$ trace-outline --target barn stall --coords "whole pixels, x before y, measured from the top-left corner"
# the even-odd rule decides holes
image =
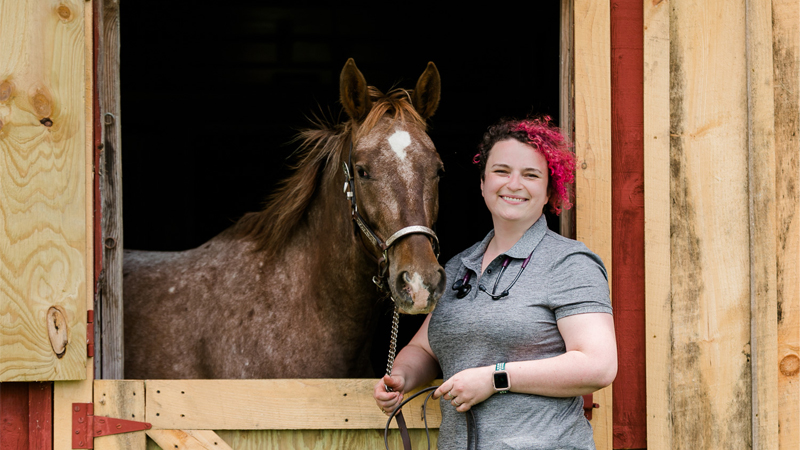
[[[592,420],[598,448],[796,448],[800,439],[800,387],[798,383],[800,336],[800,262],[798,111],[800,87],[798,1],[750,2],[647,1],[642,2],[563,2],[561,126],[573,132],[579,166],[576,181],[577,209],[561,225],[602,257],[610,271],[621,368],[613,388],[595,394]],[[94,414],[151,423],[150,436],[164,448],[254,448],[379,448],[384,417],[371,405],[371,380],[121,381],[113,374],[122,350],[115,349],[113,273],[122,238],[113,234],[121,213],[110,201],[119,185],[107,183],[98,197],[91,194],[118,169],[122,144],[117,78],[119,17],[115,2],[4,2],[0,2],[0,55],[0,94],[0,146],[3,150],[1,209],[3,213],[3,296],[0,302],[0,395],[4,448],[74,448],[72,416],[77,404],[93,403]],[[143,448],[146,444],[144,431],[94,439],[96,447]],[[93,349],[81,345],[93,326],[103,327],[102,342]],[[102,266],[102,306],[95,305],[94,286]],[[309,401],[323,395],[331,410],[308,409]],[[95,197],[101,199],[107,219],[102,223]],[[408,415],[413,427],[419,427],[415,406]],[[424,435],[415,428],[415,446],[423,445]],[[89,313],[102,308],[102,326]],[[104,379],[95,380],[94,359]]]

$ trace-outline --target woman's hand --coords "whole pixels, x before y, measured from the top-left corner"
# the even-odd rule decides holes
[[[379,379],[374,388],[373,396],[378,406],[384,413],[388,415],[402,402],[405,383],[405,377],[401,375],[392,376],[386,375],[381,379]],[[391,389],[391,391],[387,391],[387,387]]]
[[[485,400],[495,393],[492,383],[492,374],[494,370],[494,366],[481,367],[468,369],[459,372],[444,382],[433,394],[433,398],[437,399],[443,395],[445,400],[449,400],[458,412],[466,412],[473,406]]]

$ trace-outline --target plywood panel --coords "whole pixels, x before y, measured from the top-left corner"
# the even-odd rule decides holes
[[[748,193],[748,123],[745,3],[694,1],[670,2],[671,142],[671,283],[672,343],[669,397],[674,449],[750,449],[752,442],[751,430],[750,263]]]
[[[146,420],[153,425],[153,429],[211,429],[216,430],[295,429],[383,429],[387,418],[376,406],[371,396],[375,380],[367,379],[282,379],[281,380],[147,380]],[[404,415],[409,428],[419,428],[423,426],[421,410],[423,395],[404,407]],[[441,418],[438,401],[430,401],[428,405],[428,423],[431,428],[438,428]]]
[[[26,381],[83,379],[86,375],[86,326],[87,272],[91,266],[87,252],[91,246],[87,239],[87,168],[86,138],[84,0],[55,2],[1,0],[0,5],[0,129],[0,381]]]
[[[783,450],[796,449],[800,438],[800,347],[800,188],[800,96],[800,4],[795,0],[773,0],[772,7],[774,82],[776,170],[775,177],[776,213],[776,286],[778,346],[777,350],[778,368],[777,380],[778,412],[778,447]]]
[[[647,435],[648,450],[672,450],[672,424],[669,406],[669,387],[671,366],[671,355],[670,246],[670,69],[669,63],[670,51],[669,31],[670,5],[667,1],[658,2],[644,1],[644,93],[645,251],[646,345]]]
[[[575,149],[578,165],[576,172],[576,238],[601,257],[608,271],[609,279],[612,275],[611,234],[611,199],[610,48],[610,7],[608,1],[574,0],[575,106]],[[612,448],[612,397],[611,386],[594,394],[600,408],[593,411],[593,425],[596,447],[601,450]]]

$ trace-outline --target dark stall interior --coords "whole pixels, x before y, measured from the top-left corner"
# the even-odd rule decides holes
[[[321,108],[338,113],[338,76],[347,58],[353,57],[369,83],[385,92],[395,85],[412,88],[429,60],[436,63],[442,78],[442,99],[438,110],[430,122],[430,135],[444,161],[446,174],[440,186],[440,212],[437,227],[442,249],[441,263],[481,238],[491,229],[491,220],[483,205],[477,171],[470,162],[485,128],[502,116],[549,115],[558,123],[559,102],[559,2],[528,2],[509,7],[457,10],[425,4],[378,2],[370,6],[335,6],[330,2],[277,2],[234,0],[227,2],[122,2],[121,7],[121,55],[124,243],[126,248],[171,251],[196,247],[231,225],[246,212],[257,209],[286,171],[285,163],[294,148],[288,144],[297,130],[308,124],[306,117]],[[381,324],[374,340],[373,363],[377,374],[383,372],[388,348],[391,308],[386,301],[386,324]],[[405,344],[421,323],[422,317],[402,317],[400,343]],[[558,229],[557,218],[551,218],[551,228]]]

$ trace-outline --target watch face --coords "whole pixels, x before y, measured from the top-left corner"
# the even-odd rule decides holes
[[[498,372],[494,374],[494,385],[495,389],[500,390],[509,389],[509,383],[508,374],[504,372]]]

